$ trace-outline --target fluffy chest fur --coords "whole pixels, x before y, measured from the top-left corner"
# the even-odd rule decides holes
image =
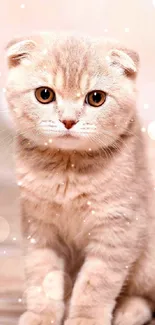
[[[54,168],[51,157],[51,163],[46,163],[47,156],[43,154],[42,159],[47,166],[43,169],[39,167],[38,171],[35,162],[35,156],[38,152],[34,152],[31,157],[34,162],[31,166],[30,161],[26,163],[20,161],[20,167],[18,170],[19,183],[21,187],[21,195],[27,206],[30,217],[31,215],[45,224],[56,227],[63,238],[67,237],[68,240],[79,241],[80,237],[84,239],[84,232],[89,232],[92,224],[88,225],[88,219],[90,224],[91,214],[94,219],[94,209],[96,205],[95,198],[95,192],[97,194],[98,180],[88,175],[85,171],[80,172],[73,161],[68,162],[62,159]],[[58,161],[59,159],[59,153],[58,155]],[[85,226],[87,222],[87,228]]]
[[[20,156],[17,160],[17,166],[19,164],[19,168],[17,167],[17,171],[20,187],[21,185],[21,196],[27,210],[29,217],[33,216],[40,223],[42,228],[50,228],[52,233],[54,231],[58,233],[61,238],[71,244],[71,242],[77,243],[82,245],[86,238],[86,233],[89,233],[91,225],[88,225],[88,215],[93,215],[93,205],[95,202],[94,197],[92,203],[92,193],[97,192],[97,186],[96,182],[91,182],[85,171],[81,172],[77,169],[74,157],[70,159],[58,153],[58,152],[51,156],[48,152],[41,152],[36,149],[31,151],[24,150],[20,152]],[[21,158],[21,156],[27,154],[27,160]],[[48,240],[50,241],[51,234],[50,231]],[[87,227],[85,226],[87,222]]]
[[[76,153],[70,155],[57,151],[52,153],[45,149],[41,151],[36,148],[30,148],[23,144],[17,156],[17,171],[21,189],[21,196],[28,215],[27,219],[31,220],[32,215],[44,238],[44,241],[51,242],[53,231],[63,241],[65,245],[78,247],[80,250],[85,247],[94,228],[102,226],[106,220],[108,213],[123,214],[125,219],[127,214],[127,223],[130,216],[133,220],[133,215],[128,214],[128,210],[135,211],[145,196],[144,181],[141,179],[141,190],[138,184],[140,174],[143,170],[138,170],[135,166],[135,160],[130,158],[131,150],[134,154],[136,143],[129,137],[130,147],[125,145],[122,148],[122,155],[116,153],[110,161],[106,162],[106,156],[90,154],[85,156],[80,156]],[[33,235],[40,232],[32,227],[31,231]],[[141,193],[141,196],[137,197],[137,187]]]

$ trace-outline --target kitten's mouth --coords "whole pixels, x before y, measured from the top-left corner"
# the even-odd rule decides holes
[[[78,139],[79,137],[78,133],[72,130],[73,131],[69,130],[67,131],[61,130],[54,128],[52,129],[51,127],[44,126],[40,128],[42,129],[41,130],[45,135],[49,136],[53,136],[52,135],[57,138],[66,139]]]
[[[65,134],[61,134],[57,137],[59,138],[68,139],[74,139],[77,138],[75,139],[79,138],[76,134],[66,133]]]

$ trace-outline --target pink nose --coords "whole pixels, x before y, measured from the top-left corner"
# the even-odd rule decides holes
[[[76,123],[76,121],[72,120],[62,120],[61,122],[63,123],[66,129],[71,129]]]

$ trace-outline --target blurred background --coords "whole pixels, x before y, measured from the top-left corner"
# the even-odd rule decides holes
[[[152,171],[155,157],[155,46],[155,0],[32,0],[6,0],[4,1],[0,0],[0,23],[1,27],[0,48],[0,266],[0,325],[8,325],[17,324],[17,319],[23,307],[23,298],[22,292],[24,291],[23,280],[24,279],[20,229],[18,189],[16,184],[13,157],[13,140],[15,135],[5,99],[5,92],[6,76],[7,72],[4,47],[11,39],[17,36],[23,35],[42,30],[73,30],[85,33],[94,36],[102,36],[116,38],[139,52],[141,60],[141,66],[138,81],[139,94],[138,97],[138,108],[142,121],[142,130],[149,141],[149,152]]]

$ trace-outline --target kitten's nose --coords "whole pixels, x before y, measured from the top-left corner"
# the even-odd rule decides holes
[[[63,123],[66,129],[71,129],[76,123],[76,121],[72,120],[62,120],[61,122]]]

